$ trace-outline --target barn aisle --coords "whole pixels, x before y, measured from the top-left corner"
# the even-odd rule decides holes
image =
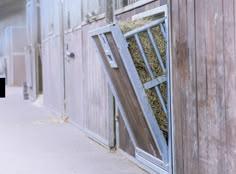
[[[0,173],[9,174],[90,174],[144,174],[145,172],[119,154],[110,152],[88,138],[76,128],[68,123],[60,124],[47,118],[54,116],[39,104],[31,103],[22,99],[22,88],[7,88],[7,99],[0,99],[0,137],[1,141],[0,146]]]

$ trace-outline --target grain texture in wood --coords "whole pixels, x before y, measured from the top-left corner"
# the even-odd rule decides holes
[[[176,154],[175,158],[176,168],[176,174],[196,173],[207,174],[235,173],[236,167],[235,144],[236,110],[234,106],[236,102],[235,81],[235,43],[236,39],[235,32],[235,2],[232,0],[225,1],[221,0],[208,1],[186,0],[171,1],[172,33],[172,45],[173,79],[173,98],[175,126],[175,144]]]
[[[119,129],[120,133],[120,137],[119,138],[120,145],[119,149],[120,148],[127,153],[132,156],[135,156],[135,149],[133,144],[128,133],[127,129],[123,120],[122,116],[119,114],[120,115],[119,119],[120,131]]]
[[[62,115],[64,112],[64,97],[62,93],[63,89],[63,82],[61,76],[61,72],[63,72],[63,68],[61,64],[63,57],[61,50],[63,49],[60,43],[61,43],[61,37],[57,36],[59,37],[54,37],[49,39],[48,41],[43,43],[42,46],[43,73],[43,77],[44,99],[44,104],[49,108],[55,113],[58,115]]]
[[[67,56],[65,58],[65,85],[66,107],[66,112],[70,118],[70,120],[77,124],[80,128],[84,128],[85,126],[85,120],[86,116],[83,113],[83,69],[82,46],[82,30],[78,30],[71,33],[68,33],[65,37],[64,46],[65,52],[73,53],[75,58],[71,58]]]
[[[236,68],[235,70],[236,62],[235,56],[236,50],[236,20],[235,22],[236,8],[235,1],[231,0],[227,0],[229,1],[223,1],[224,29],[224,60],[225,82],[224,80],[225,86],[225,114],[226,118],[221,118],[226,120],[226,139],[227,161],[227,170],[228,174],[231,174],[236,173],[236,145],[235,147],[236,141],[236,110],[235,106],[236,100]]]
[[[97,46],[103,62],[108,73],[111,81],[119,98],[121,104],[125,113],[130,127],[133,133],[133,135],[137,143],[138,147],[151,154],[157,157],[160,157],[158,151],[144,117],[143,113],[139,104],[138,100],[131,83],[119,52],[111,33],[107,33],[106,35],[107,39],[119,68],[117,69],[112,69],[109,64],[106,57],[104,50],[103,51],[101,43],[98,38],[99,37],[94,37]]]
[[[109,135],[109,120],[112,115],[110,115],[109,108],[111,106],[109,102],[109,95],[108,85],[99,60],[98,55],[95,48],[93,43],[89,35],[89,31],[93,30],[94,28],[98,28],[103,26],[106,24],[104,19],[99,21],[83,26],[82,31],[82,40],[83,74],[83,106],[84,114],[86,118],[85,124],[86,124],[85,128],[100,138],[108,143]]]

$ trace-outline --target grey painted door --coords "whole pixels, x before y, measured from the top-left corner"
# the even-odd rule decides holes
[[[72,32],[65,35],[65,57],[64,55],[65,61],[65,89],[66,111],[70,118],[70,121],[74,123],[78,126],[82,128],[84,127],[84,123],[83,104],[83,75],[82,64],[82,60],[81,41],[82,43],[81,34],[81,30],[77,30],[77,31]]]

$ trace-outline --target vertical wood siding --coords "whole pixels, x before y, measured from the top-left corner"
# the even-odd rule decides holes
[[[110,114],[109,110],[109,99],[108,101],[109,94],[108,85],[104,74],[101,65],[99,58],[93,43],[89,36],[88,32],[96,28],[102,27],[102,26],[106,25],[105,20],[100,20],[100,21],[87,25],[82,28],[82,32],[83,40],[82,39],[83,47],[83,71],[84,79],[83,83],[84,95],[84,114],[86,118],[86,129],[94,133],[103,139],[107,141],[109,140],[109,126],[108,126]]]
[[[57,114],[60,115],[64,114],[64,96],[63,92],[64,88],[63,75],[63,63],[62,65],[63,57],[62,34],[61,5],[61,0],[42,0],[40,5],[41,9],[41,20],[42,54],[43,83],[44,99],[45,105]]]
[[[108,146],[109,144],[109,120],[112,115],[110,115],[109,100],[109,92],[107,83],[100,64],[99,59],[89,35],[89,31],[102,26],[106,25],[104,18],[100,20],[94,21],[91,23],[85,23],[81,21],[86,19],[84,18],[87,14],[93,11],[100,13],[104,12],[105,8],[105,0],[89,1],[82,0],[75,3],[73,0],[65,0],[64,3],[63,13],[64,17],[64,44],[65,50],[69,47],[69,52],[75,52],[75,58],[69,62],[65,61],[65,75],[66,111],[70,118],[71,122],[83,129],[93,138]]]
[[[235,139],[236,135],[236,111],[235,107],[236,99],[236,78],[235,43],[236,39],[235,34],[235,17],[236,8],[234,0],[226,0],[202,1],[192,0],[188,1],[184,0],[171,1],[172,33],[173,87],[173,100],[175,124],[175,144],[176,154],[175,161],[177,174],[186,174],[190,173],[195,174],[210,174],[208,173],[220,174],[224,173],[231,174],[236,173],[236,143]]]
[[[82,9],[81,11],[82,0],[76,0],[78,1],[72,0],[65,0],[64,3],[63,8],[64,24],[64,29],[66,30],[75,27],[79,25],[81,25],[82,17]]]
[[[62,57],[61,50],[63,49],[60,44],[60,39],[62,39],[58,36],[59,37],[55,37],[51,38],[45,42],[42,43],[42,54],[43,74],[43,79],[44,99],[44,104],[54,112],[57,114],[61,115],[63,112],[64,97],[62,91],[63,86],[63,82],[61,80],[61,72],[63,71],[61,65],[61,61]]]
[[[114,4],[115,2],[115,9],[119,9],[126,6],[130,5],[138,1],[142,1],[140,0],[115,0]]]
[[[24,46],[26,46],[26,28],[24,27],[15,27],[11,26],[11,27],[6,28],[4,33],[5,35],[4,50],[3,55],[6,59],[7,67],[7,84],[11,86],[22,86],[24,81],[25,81],[25,70],[24,51]]]
[[[86,0],[82,0],[82,20],[85,21],[86,21],[86,17],[89,13],[94,12],[97,14],[101,14],[106,12],[105,11],[106,0],[96,0],[90,1]]]
[[[64,38],[65,42],[64,46],[66,51],[68,49],[69,52],[73,52],[75,54],[75,58],[69,61],[65,61],[65,82],[66,106],[66,110],[70,117],[71,122],[72,121],[81,128],[85,128],[85,121],[86,117],[83,112],[83,61],[82,52],[83,54],[82,47],[82,33],[81,29],[80,29],[73,32],[66,34]]]
[[[60,19],[61,14],[60,10],[61,0],[49,0],[51,1],[45,0],[41,0],[40,4],[41,8],[41,22],[42,38],[43,40],[47,38],[51,35],[60,35],[61,33],[61,17]]]

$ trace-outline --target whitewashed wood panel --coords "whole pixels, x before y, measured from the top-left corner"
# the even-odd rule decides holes
[[[63,113],[64,105],[63,86],[62,76],[63,68],[61,62],[63,58],[62,55],[61,37],[57,36],[59,37],[54,37],[49,39],[48,41],[43,43],[42,46],[43,71],[43,81],[44,101],[46,106],[48,107],[57,114],[61,114]]]
[[[83,112],[83,65],[82,60],[83,62],[82,51],[82,39],[81,30],[78,30],[71,33],[68,33],[65,37],[65,45],[64,45],[66,52],[70,52],[74,54],[75,56],[74,58],[70,58],[66,57],[65,60],[65,80],[66,108],[66,113],[67,113],[69,117],[71,122],[72,122],[81,128],[85,128],[85,119],[86,115]]]
[[[110,109],[112,109],[111,104],[109,101],[109,91],[107,82],[103,72],[99,58],[91,39],[89,37],[88,32],[94,29],[105,25],[105,20],[101,20],[103,21],[96,22],[92,24],[87,25],[82,28],[83,42],[83,69],[84,79],[83,83],[84,93],[84,113],[86,116],[86,128],[89,133],[91,133],[93,137],[100,139],[97,141],[103,141],[104,144],[108,145],[109,139],[109,125],[108,125],[110,117],[113,117],[110,113]]]

